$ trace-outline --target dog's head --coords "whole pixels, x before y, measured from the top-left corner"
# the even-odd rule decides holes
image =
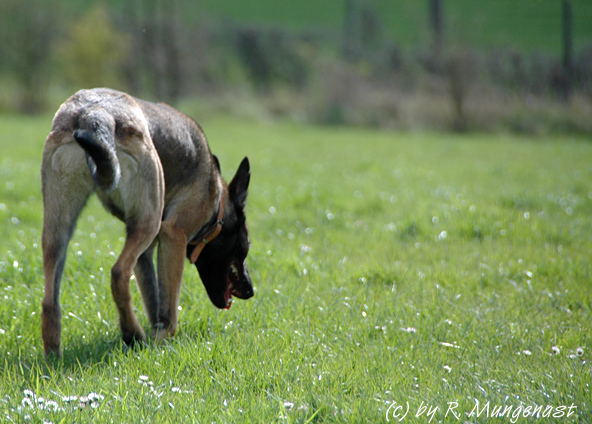
[[[244,208],[245,209],[248,187],[250,179],[250,168],[248,158],[245,157],[228,187],[228,200],[224,206],[223,224],[220,233],[216,238],[206,245],[195,263],[201,279],[211,300],[216,307],[228,309],[231,305],[233,296],[246,300],[254,295],[253,288],[246,264],[246,259],[250,244]]]

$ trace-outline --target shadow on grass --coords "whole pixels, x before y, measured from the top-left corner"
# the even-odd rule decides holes
[[[61,362],[64,367],[72,367],[76,368],[81,365],[86,366],[91,366],[102,363],[107,364],[112,363],[112,357],[117,355],[122,351],[126,353],[132,350],[123,342],[119,336],[103,334],[101,335],[95,335],[91,338],[78,339],[63,347],[62,355],[60,358],[54,357],[48,357],[46,361],[49,365],[55,365]],[[136,349],[141,348],[142,344],[136,344]]]
[[[84,368],[99,366],[109,366],[121,356],[130,354],[141,349],[148,348],[149,344],[138,343],[132,348],[128,347],[120,337],[106,334],[77,340],[63,347],[62,356],[50,355],[46,359],[42,349],[32,354],[22,351],[15,355],[7,356],[4,361],[5,368],[14,370],[17,376],[22,377],[24,381],[32,382],[43,376],[53,376],[57,374],[68,374],[79,371]]]
[[[176,334],[174,338],[163,342],[158,342],[151,340],[144,342],[137,342],[131,347],[124,343],[119,333],[94,333],[90,336],[67,340],[63,343],[61,356],[51,355],[46,358],[42,349],[30,349],[21,344],[5,356],[3,361],[0,365],[0,372],[10,370],[16,379],[22,380],[25,388],[29,387],[40,378],[52,378],[77,373],[84,369],[96,367],[101,368],[107,368],[129,356],[143,353],[148,353],[154,349],[168,348],[173,350],[179,342],[183,343],[189,340],[193,343],[197,341],[214,341],[222,331],[222,325],[213,323],[209,318],[190,326],[186,326]],[[31,344],[35,344],[33,340],[30,340]]]

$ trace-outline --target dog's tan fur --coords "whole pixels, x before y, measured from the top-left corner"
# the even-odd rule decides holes
[[[65,250],[74,230],[77,218],[91,193],[95,192],[108,210],[126,223],[127,237],[121,253],[111,271],[111,289],[118,310],[122,335],[127,343],[145,339],[145,334],[132,309],[129,284],[132,273],[136,276],[153,329],[152,336],[158,339],[173,335],[177,329],[179,297],[188,241],[209,221],[222,195],[228,204],[228,187],[221,176],[201,128],[190,119],[166,106],[143,102],[124,93],[106,89],[81,90],[66,101],[56,114],[44,147],[41,173],[44,205],[44,216],[42,240],[45,282],[45,292],[42,304],[42,335],[46,354],[60,354],[61,328],[61,312],[59,302],[60,282],[65,260]],[[117,185],[112,191],[97,188],[85,159],[85,153],[72,135],[78,128],[94,130],[100,127],[114,135],[121,176]],[[164,140],[157,145],[150,134],[157,134],[175,131],[192,143],[190,152],[198,152],[192,167],[180,169],[175,162],[183,159],[182,152],[169,151]],[[158,248],[158,276],[153,275],[153,251]]]

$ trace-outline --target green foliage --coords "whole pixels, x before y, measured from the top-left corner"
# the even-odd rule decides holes
[[[123,84],[123,72],[127,55],[131,46],[129,35],[116,29],[111,21],[108,11],[104,5],[98,5],[89,9],[86,14],[69,26],[68,38],[58,47],[59,65],[67,82],[73,87],[80,88],[88,88],[105,86],[117,88],[121,88]]]
[[[256,88],[262,91],[269,91],[275,83],[292,86],[301,90],[305,85],[309,71],[306,54],[306,42],[278,28],[264,31],[253,27],[245,27],[236,30],[236,48],[237,54],[248,71]]]
[[[443,0],[445,44],[461,43],[477,49],[500,48],[515,48],[522,51],[541,50],[557,54],[561,53],[560,32],[561,1],[529,1],[499,0],[493,1],[455,0]],[[282,2],[281,7],[275,0],[254,0],[248,3],[231,0],[200,0],[199,9],[215,16],[229,18],[245,23],[266,25],[275,24],[293,30],[327,27],[337,33],[343,32],[346,0],[303,0],[296,2]],[[407,48],[416,48],[429,45],[428,1],[385,0],[367,0],[355,2],[378,15],[386,37]],[[576,50],[592,43],[592,29],[589,23],[592,18],[592,4],[587,0],[571,0],[574,12],[574,41]]]
[[[5,85],[16,85],[15,94],[12,90],[0,91],[0,103],[5,103],[9,106],[23,112],[30,113],[38,112],[46,106],[46,95],[47,87],[51,79],[51,60],[53,44],[60,27],[61,11],[61,3],[56,0],[30,0],[26,1],[12,0],[7,0],[0,3],[0,60],[0,76],[9,76],[9,81],[0,81]]]
[[[252,242],[248,263],[257,293],[248,301],[237,300],[229,311],[220,311],[212,307],[193,267],[186,266],[182,291],[179,334],[171,341],[130,351],[120,344],[116,312],[109,289],[109,270],[122,246],[124,228],[92,199],[81,218],[69,250],[62,290],[64,356],[61,360],[43,361],[39,314],[43,285],[40,237],[42,214],[39,174],[42,141],[49,128],[50,117],[31,119],[2,116],[0,132],[0,246],[0,414],[7,421],[92,422],[384,422],[391,403],[409,401],[413,415],[422,401],[440,407],[434,421],[457,422],[443,416],[448,402],[458,402],[460,411],[470,413],[477,399],[482,404],[578,406],[569,422],[587,423],[592,420],[590,373],[592,296],[590,254],[592,247],[592,145],[586,140],[565,137],[538,139],[506,136],[446,135],[435,133],[394,133],[267,124],[213,116],[201,122],[228,179],[244,155],[251,159],[252,177],[247,210]],[[135,289],[133,301],[145,326],[140,297]],[[421,418],[409,417],[410,422],[428,422]]]
[[[182,102],[205,102],[227,112],[272,117],[288,117],[315,124],[346,125],[408,130],[507,131],[532,134],[592,134],[592,123],[589,118],[592,107],[592,4],[587,0],[573,0],[573,72],[567,73],[561,59],[560,1],[503,1],[477,2],[470,0],[443,1],[442,53],[433,55],[428,19],[428,1],[378,0],[334,0],[273,1],[201,0],[197,2],[149,0],[129,1],[110,0],[94,5],[82,0],[5,0],[0,3],[0,110],[35,112],[48,109],[67,91],[93,86],[108,86],[125,89],[137,96],[175,104]],[[566,95],[568,85],[572,88],[571,97]]]

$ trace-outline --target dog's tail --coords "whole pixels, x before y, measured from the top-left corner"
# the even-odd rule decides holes
[[[79,129],[75,131],[73,135],[78,144],[85,150],[86,154],[87,164],[93,179],[100,188],[108,193],[117,187],[121,175],[121,171],[119,161],[117,157],[114,134],[114,126],[109,122],[104,122],[103,126],[101,121],[95,121],[90,125],[86,125],[89,129]]]

